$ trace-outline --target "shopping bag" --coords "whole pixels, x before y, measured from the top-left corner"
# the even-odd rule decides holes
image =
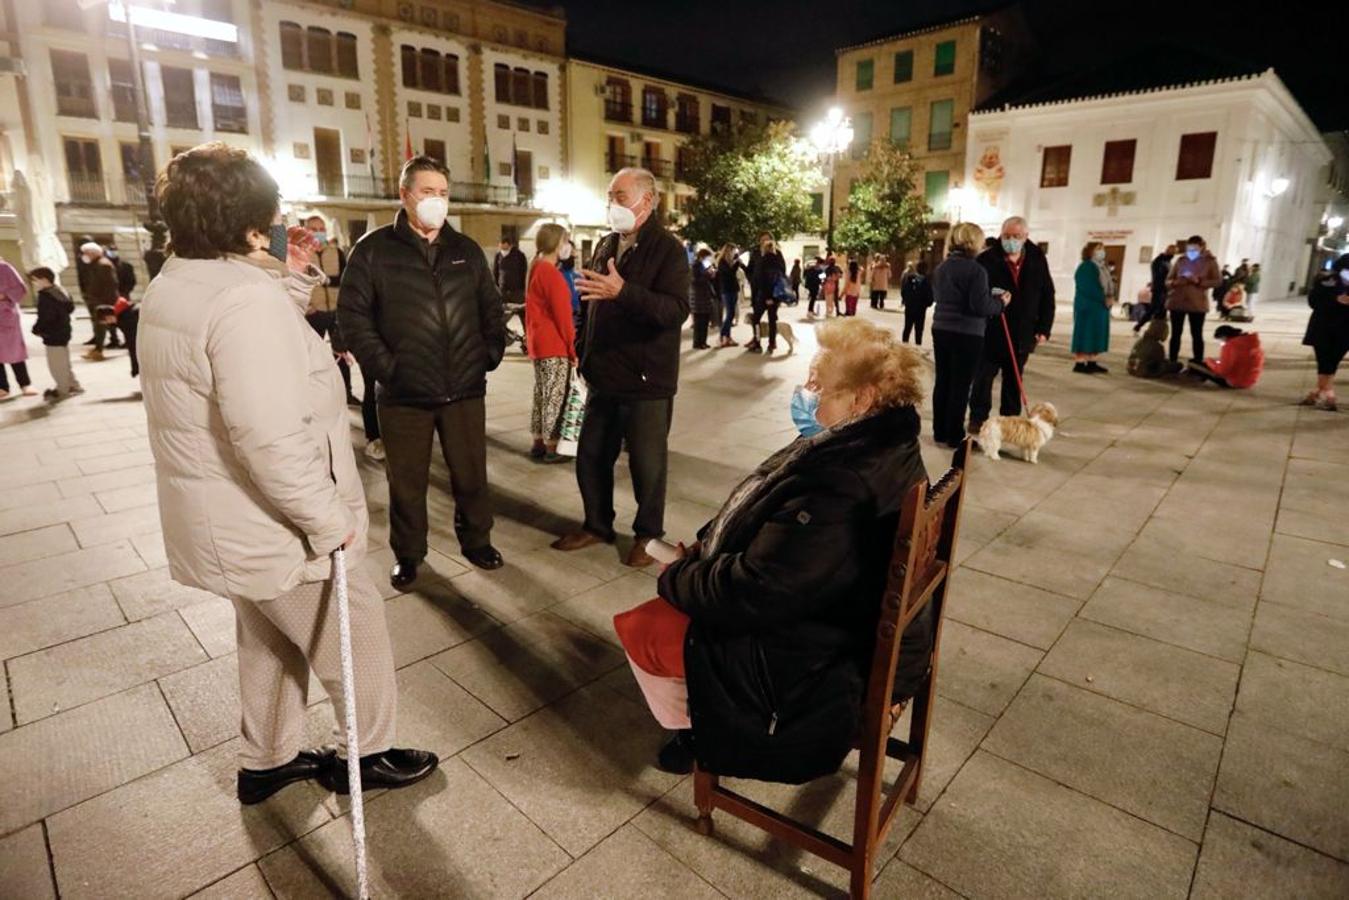
[[[573,368],[570,378],[570,383],[563,409],[559,443],[557,447],[557,453],[564,456],[575,457],[583,424],[588,391],[577,370]]]

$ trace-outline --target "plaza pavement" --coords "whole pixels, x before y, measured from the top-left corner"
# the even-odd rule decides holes
[[[1254,392],[1125,377],[1128,324],[1115,322],[1110,376],[1071,375],[1066,356],[1071,311],[1062,307],[1055,341],[1032,359],[1031,394],[1058,403],[1065,421],[1038,464],[974,460],[942,649],[935,727],[920,803],[903,811],[878,863],[878,897],[1349,897],[1349,572],[1330,563],[1349,559],[1349,417],[1294,406],[1312,380],[1309,355],[1299,344],[1306,304],[1265,302],[1259,326],[1270,361]],[[233,617],[229,603],[168,581],[143,412],[120,352],[104,364],[77,364],[88,394],[50,409],[29,398],[0,405],[0,846],[0,898],[316,897],[347,892],[352,882],[345,804],[307,783],[245,810],[233,799],[237,718]],[[458,557],[443,465],[433,475],[430,570],[409,594],[387,590],[387,548],[368,563],[384,590],[398,670],[401,743],[439,752],[443,769],[418,787],[368,797],[375,897],[786,897],[842,894],[845,873],[720,815],[715,839],[692,830],[691,783],[651,767],[663,735],[644,709],[610,627],[611,615],[654,595],[654,574],[621,566],[622,544],[564,556],[546,547],[580,512],[571,466],[541,467],[526,458],[531,369],[514,350],[490,382],[490,461],[505,570],[481,574]],[[787,312],[800,340],[793,356],[686,350],[672,437],[669,521],[672,537],[688,538],[751,467],[791,438],[788,394],[803,379],[814,338],[799,309]],[[748,793],[850,838],[851,770],[802,788],[747,784]],[[387,540],[387,488],[382,470],[362,459],[377,548]],[[330,705],[319,687],[311,689],[314,741],[324,738]],[[934,476],[950,458],[924,439],[924,455]],[[625,527],[633,511],[625,474],[616,497]],[[897,327],[896,312],[861,314]],[[31,363],[41,387],[48,381],[41,358]]]

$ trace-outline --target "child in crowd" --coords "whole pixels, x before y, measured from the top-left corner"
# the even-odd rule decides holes
[[[862,282],[861,268],[858,261],[854,260],[848,263],[848,276],[844,292],[845,306],[845,315],[855,317],[862,288]]]
[[[114,325],[122,331],[130,360],[132,378],[138,377],[139,371],[136,343],[136,335],[139,317],[139,307],[124,297],[119,297],[115,305],[99,305],[95,312],[102,324],[110,326]]]
[[[70,364],[69,345],[72,334],[72,317],[75,307],[74,300],[56,283],[56,276],[50,268],[40,267],[30,271],[28,275],[37,299],[37,319],[31,332],[43,341],[48,368],[56,386],[45,391],[43,395],[47,400],[60,401],[73,394],[83,393],[83,389],[75,378]]]
[[[1229,388],[1250,388],[1256,384],[1263,370],[1264,356],[1257,332],[1246,332],[1229,324],[1216,328],[1214,335],[1223,345],[1218,359],[1209,359],[1202,363],[1191,361],[1188,365],[1188,372]]]
[[[1127,364],[1127,370],[1130,375],[1146,378],[1156,378],[1179,370],[1179,365],[1168,362],[1165,343],[1169,335],[1169,329],[1165,319],[1158,318],[1151,321],[1132,349]]]

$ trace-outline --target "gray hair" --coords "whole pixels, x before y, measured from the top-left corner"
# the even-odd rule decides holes
[[[1004,232],[1011,227],[1021,226],[1029,232],[1029,226],[1027,221],[1024,217],[1018,216],[1011,216],[1004,221],[1001,227]]]
[[[614,176],[614,180],[624,176],[632,176],[639,187],[644,193],[648,193],[655,202],[659,195],[656,178],[652,172],[647,169],[639,167],[626,167],[619,170]]]

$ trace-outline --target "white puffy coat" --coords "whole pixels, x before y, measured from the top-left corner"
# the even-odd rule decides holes
[[[142,389],[157,477],[159,507],[170,572],[175,581],[225,596],[257,601],[275,598],[299,584],[330,578],[329,554],[354,530],[356,537],[348,553],[349,566],[359,565],[365,549],[369,515],[351,444],[343,384],[332,354],[302,315],[314,280],[293,275],[280,263],[233,256],[217,260],[169,258],[142,300],[138,339]]]

